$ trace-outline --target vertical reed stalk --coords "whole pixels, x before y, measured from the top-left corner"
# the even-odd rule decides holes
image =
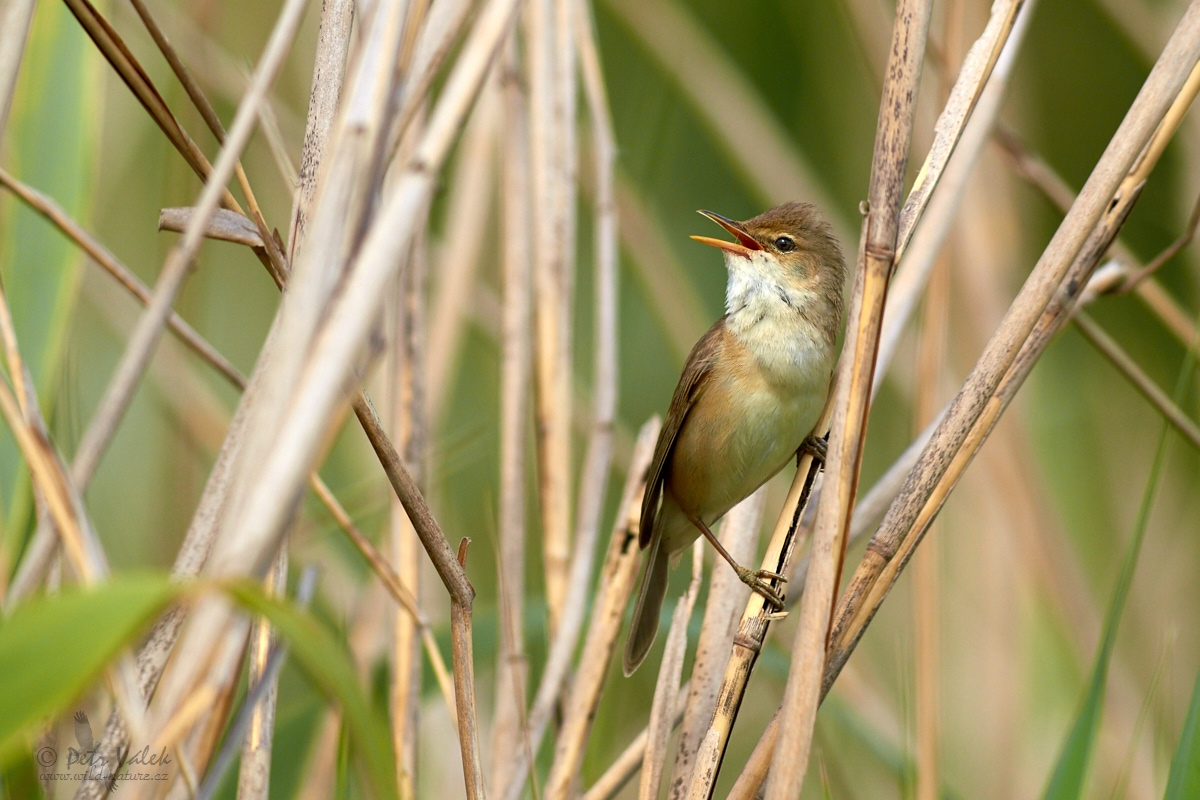
[[[571,430],[570,279],[574,250],[566,238],[568,217],[573,219],[574,199],[573,175],[566,173],[564,142],[573,142],[573,137],[564,126],[574,126],[574,116],[566,118],[561,104],[565,96],[560,84],[564,81],[574,82],[573,60],[564,66],[558,38],[559,5],[567,0],[530,0],[526,42],[528,57],[530,98],[531,171],[533,184],[535,367],[539,489],[542,519],[544,579],[551,635],[557,632],[566,599],[570,551]]]
[[[940,613],[939,550],[937,538],[929,538],[914,564],[914,658],[917,773],[916,790],[917,800],[937,800],[940,794],[939,760],[940,702]],[[918,431],[933,421],[940,410],[939,395],[943,381],[949,328],[950,294],[950,257],[944,254],[934,269],[926,295],[918,349],[916,411]]]
[[[504,103],[503,114],[501,188],[503,223],[503,310],[500,414],[501,432],[499,515],[500,656],[496,667],[496,707],[493,715],[491,785],[499,792],[510,783],[512,764],[518,751],[525,746],[522,721],[527,690],[527,667],[524,638],[526,523],[526,444],[528,435],[531,359],[531,226],[529,202],[529,162],[526,100],[515,36],[509,39],[502,61],[501,82]]]
[[[684,659],[687,647],[687,629],[699,590],[702,574],[703,558],[706,542],[698,538],[692,546],[692,577],[687,590],[676,604],[665,645],[647,727],[648,738],[642,766],[639,790],[639,800],[656,800],[667,755],[668,741],[673,725],[675,698],[679,691]]]

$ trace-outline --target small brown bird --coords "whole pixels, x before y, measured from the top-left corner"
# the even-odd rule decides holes
[[[745,582],[779,608],[782,604],[774,585],[783,578],[773,573],[751,570],[736,563],[708,527],[783,468],[793,455],[806,448],[824,457],[824,441],[812,435],[829,393],[837,340],[842,324],[845,265],[837,239],[812,205],[791,201],[742,223],[705,211],[700,211],[735,237],[735,243],[696,235],[692,239],[723,249],[728,275],[725,313],[695,345],[687,359],[655,448],[641,511],[640,546],[649,551],[622,665],[628,676],[642,663],[655,638],[667,587],[669,564],[702,533]]]

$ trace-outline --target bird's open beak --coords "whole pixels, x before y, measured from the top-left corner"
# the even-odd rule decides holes
[[[735,237],[739,241],[731,242],[704,236],[690,236],[695,240],[727,251],[734,254],[749,258],[754,251],[759,251],[763,249],[759,243],[743,229],[740,223],[715,213],[699,209],[699,213],[715,222]]]

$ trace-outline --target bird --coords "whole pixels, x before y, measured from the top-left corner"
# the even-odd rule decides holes
[[[745,582],[779,609],[783,602],[775,586],[783,583],[783,576],[738,565],[712,532],[710,526],[806,450],[823,463],[826,443],[814,430],[829,396],[843,316],[843,296],[846,268],[839,241],[814,205],[788,201],[742,223],[703,209],[699,213],[721,226],[735,241],[699,236],[690,238],[722,250],[727,271],[726,313],[699,339],[688,356],[658,437],[641,505],[639,544],[648,553],[623,658],[624,675],[630,676],[644,660],[656,637],[672,562],[702,534]]]
[[[95,750],[96,744],[92,732],[89,720],[85,712],[81,711],[77,711],[74,716],[74,734],[77,742],[80,746],[80,753],[85,754],[89,754]]]

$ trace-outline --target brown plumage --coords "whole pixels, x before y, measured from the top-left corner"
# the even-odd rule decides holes
[[[702,533],[717,545],[708,527],[779,471],[807,440],[826,402],[842,320],[842,296],[845,268],[838,242],[812,205],[788,202],[742,223],[701,211],[736,237],[738,242],[692,237],[723,249],[728,270],[727,313],[700,339],[689,354],[658,439],[642,505],[640,545],[649,551],[624,657],[624,671],[628,676],[642,662],[654,640],[667,587],[669,564]],[[770,576],[737,567],[741,578],[769,598],[776,597]]]

